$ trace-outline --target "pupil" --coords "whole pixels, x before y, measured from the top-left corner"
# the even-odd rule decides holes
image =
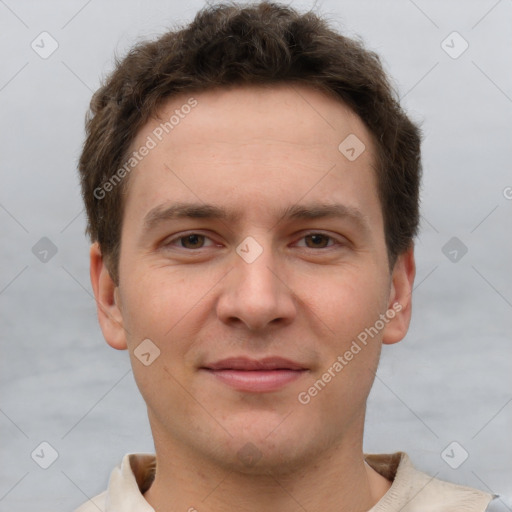
[[[196,245],[198,244],[200,240],[199,240],[202,235],[191,234],[186,237],[185,238],[185,246],[190,245]]]
[[[314,235],[310,235],[310,239],[312,240],[313,244],[317,246],[320,244],[321,245],[325,245],[321,242],[324,241],[325,243],[324,237],[325,239],[324,235],[318,234]]]

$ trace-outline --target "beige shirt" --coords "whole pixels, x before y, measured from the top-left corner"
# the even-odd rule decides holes
[[[368,512],[484,512],[494,496],[479,490],[439,480],[415,469],[406,453],[399,452],[392,454],[367,454],[364,459],[372,468],[393,483],[381,500]],[[112,472],[107,490],[81,506],[76,512],[155,512],[143,497],[153,480],[156,466],[154,454],[126,454],[120,464]]]

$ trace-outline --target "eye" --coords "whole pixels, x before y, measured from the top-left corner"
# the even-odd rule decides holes
[[[316,233],[314,234],[307,235],[303,238],[306,240],[306,245],[311,248],[323,248],[328,246],[328,244],[329,240],[333,240],[328,236],[320,233]],[[307,241],[310,241],[312,245],[308,245]]]
[[[334,239],[332,236],[322,233],[309,233],[304,235],[301,240],[305,240],[307,244],[299,246],[303,247],[312,248],[318,248],[322,249],[324,248],[331,247],[336,244],[341,245],[339,241]]]
[[[205,247],[205,241],[210,240],[207,236],[199,233],[188,233],[190,234],[183,235],[170,240],[164,243],[165,246],[170,246],[187,249],[200,249]]]

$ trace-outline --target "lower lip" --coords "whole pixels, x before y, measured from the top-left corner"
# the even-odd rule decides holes
[[[206,370],[224,383],[239,391],[250,392],[269,392],[278,390],[290,383],[300,378],[307,370],[289,370],[283,369],[281,370],[263,370],[253,371],[231,370]]]

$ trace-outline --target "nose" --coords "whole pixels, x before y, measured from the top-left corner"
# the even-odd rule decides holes
[[[287,282],[287,277],[283,265],[273,253],[271,249],[262,246],[263,250],[259,256],[253,261],[234,254],[234,267],[222,282],[223,286],[217,304],[217,315],[223,322],[232,326],[238,324],[243,325],[251,331],[263,330],[273,325],[285,326],[291,323],[297,315],[297,301],[293,291]]]

